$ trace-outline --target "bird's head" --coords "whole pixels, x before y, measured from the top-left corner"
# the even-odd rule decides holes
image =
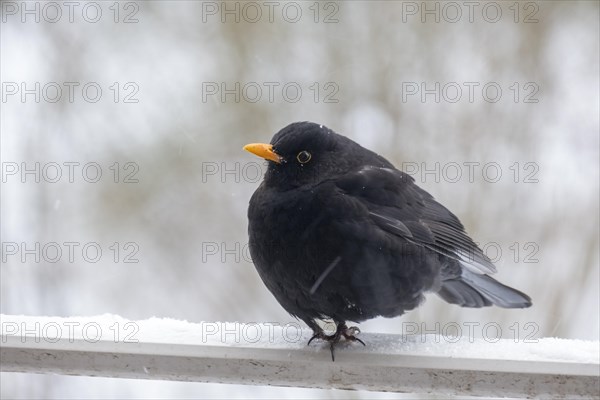
[[[269,161],[267,171],[264,178],[266,184],[284,190],[306,185],[316,184],[372,163],[374,157],[386,163],[384,159],[365,149],[353,141],[343,136],[337,134],[325,126],[309,122],[296,122],[287,126],[274,135],[270,144],[256,143],[246,145],[244,149]]]

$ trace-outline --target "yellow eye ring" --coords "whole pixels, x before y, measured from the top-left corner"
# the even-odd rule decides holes
[[[304,164],[310,161],[312,157],[310,153],[306,151],[301,151],[297,156],[296,158],[297,160],[300,164]]]

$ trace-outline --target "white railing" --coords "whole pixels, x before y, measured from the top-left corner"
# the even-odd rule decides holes
[[[270,324],[196,323],[164,319],[132,321],[109,315],[94,317],[61,318],[2,315],[0,320],[2,327],[0,363],[2,372],[50,373],[127,378],[327,388],[415,393],[432,393],[444,395],[537,398],[599,398],[599,342],[545,338],[527,343],[523,341],[441,337],[436,335],[410,336],[362,333],[359,337],[367,343],[366,347],[356,343],[340,344],[336,352],[336,361],[332,362],[327,344],[305,345],[311,333],[294,324],[281,327]]]

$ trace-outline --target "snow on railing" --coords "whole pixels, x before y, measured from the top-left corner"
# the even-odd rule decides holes
[[[491,341],[471,338],[442,338],[434,334],[409,336],[363,333],[359,337],[367,343],[366,347],[356,343],[339,344],[333,363],[326,343],[306,345],[311,333],[296,324],[278,326],[273,324],[199,323],[154,318],[142,321],[130,321],[112,315],[66,318],[1,315],[1,339],[0,368],[4,372],[50,373],[127,378],[327,388],[415,393],[432,393],[444,395],[503,397],[597,398],[599,394],[599,342],[548,338],[539,339],[528,342],[504,339]]]

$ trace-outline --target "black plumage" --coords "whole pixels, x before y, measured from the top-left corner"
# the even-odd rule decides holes
[[[398,170],[386,159],[321,125],[308,122],[298,122],[285,127],[273,137],[270,144],[248,144],[245,149],[270,161],[264,180],[251,198],[248,212],[250,252],[258,273],[269,290],[289,313],[305,322],[315,332],[313,337],[331,341],[332,357],[334,345],[342,338],[361,341],[354,336],[359,330],[346,327],[346,321],[359,322],[379,316],[395,317],[415,308],[423,301],[425,292],[435,292],[448,302],[465,307],[480,307],[494,305],[507,308],[523,308],[531,305],[530,297],[489,277],[497,269],[466,233],[458,218],[417,185],[412,177]],[[332,319],[338,327],[335,334],[326,336],[316,321],[320,319]]]

